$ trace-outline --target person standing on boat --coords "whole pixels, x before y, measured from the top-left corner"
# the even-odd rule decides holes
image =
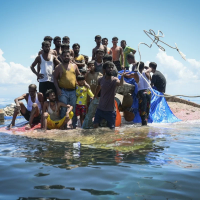
[[[142,62],[140,62],[139,68],[139,72],[138,72],[131,74],[127,74],[126,73],[125,78],[134,78],[137,83],[138,87],[138,91],[137,95],[139,104],[138,107],[138,108],[142,123],[142,125],[147,125],[149,114],[151,102],[151,96],[150,85],[149,87],[151,77],[149,72],[144,70],[144,63]],[[127,56],[129,64],[132,64],[133,60]]]
[[[59,101],[67,105],[69,104],[70,105],[73,107],[73,113],[75,113],[76,105],[76,76],[80,75],[80,73],[77,65],[73,63],[70,63],[70,51],[63,51],[62,53],[62,57],[63,63],[59,65],[56,68],[54,74],[54,83],[56,88]],[[66,107],[62,107],[61,109],[60,116],[62,119],[66,114],[67,109]],[[73,128],[76,128],[77,124],[77,118],[74,114],[72,121]]]
[[[44,39],[44,41],[46,41],[50,43],[50,48],[51,46],[51,45],[53,38],[50,36],[45,36]],[[53,49],[50,49],[50,54],[51,54],[55,56],[57,56],[57,51]],[[39,73],[41,69],[40,66],[40,64],[38,64],[37,67],[37,73]],[[44,53],[43,48],[38,52],[38,55],[40,55]],[[38,83],[39,81],[39,79],[37,78]]]
[[[50,43],[50,48],[51,46],[51,45],[53,38],[50,36],[45,36],[44,39],[44,41],[46,41]],[[50,53],[55,56],[57,56],[57,51],[56,50],[50,49]],[[38,52],[38,55],[40,55],[44,53],[43,48]]]
[[[103,58],[103,63],[107,62],[108,61],[112,62],[112,55],[106,54]],[[118,77],[118,71],[115,65],[114,65],[112,73],[112,76],[117,77]],[[113,62],[113,64],[114,64],[114,63]]]
[[[107,47],[106,46],[101,44],[101,36],[100,35],[96,35],[95,38],[96,46],[97,47],[93,48],[92,53],[92,60],[96,60],[96,53],[98,52],[95,52],[99,49],[103,50],[104,54],[108,53],[107,52]]]
[[[70,50],[70,38],[68,36],[64,36],[62,39],[62,44],[68,44],[69,45],[69,49],[68,50],[70,51],[70,55],[73,59],[74,57],[74,52],[71,48]]]
[[[61,45],[61,52],[66,51],[70,51],[70,61],[71,63],[74,58],[74,52],[72,51],[73,54],[72,55],[69,47],[69,44],[64,43],[64,44]],[[62,58],[62,54],[58,56],[58,60],[62,63],[63,62]]]
[[[130,53],[129,54],[128,53],[126,57],[128,64],[130,62],[132,65],[132,72],[134,72],[136,70],[137,66],[137,62],[136,62],[134,54]],[[128,62],[128,60],[129,60],[129,61]]]
[[[57,52],[57,56],[61,55],[62,51],[61,50],[61,38],[59,36],[55,36],[57,37],[54,37],[54,42],[55,46],[54,50]]]
[[[95,68],[95,72],[99,72],[103,74],[103,63],[104,51],[101,49],[97,49],[96,52],[96,59],[94,63]]]
[[[160,71],[156,70],[157,66],[158,65],[154,62],[151,62],[150,64],[149,62],[150,72],[154,73],[153,74],[151,82],[151,86],[158,91],[162,93],[165,93],[166,87],[166,79],[162,73]]]
[[[108,39],[107,38],[103,38],[102,41],[102,45],[106,46],[107,50],[107,54],[112,55],[112,51],[111,48],[107,47],[108,43]]]
[[[127,56],[130,52],[131,53],[135,54],[136,52],[136,50],[126,45],[126,41],[124,40],[121,41],[121,46],[123,50],[124,60],[123,64],[122,61],[122,57],[120,60],[121,65],[125,65],[123,66],[127,69],[125,70],[129,70],[129,64],[127,60]]]
[[[47,90],[52,89],[56,90],[55,89],[55,88],[53,80],[53,71],[56,65],[60,64],[60,63],[56,56],[52,55],[50,52],[50,43],[46,41],[45,40],[42,44],[43,52],[41,55],[37,56],[35,60],[30,67],[32,71],[37,77],[39,81],[39,92],[43,93],[44,98],[46,101],[45,95]],[[35,67],[38,63],[39,64],[41,69],[41,74],[40,72],[36,72]]]
[[[117,37],[113,37],[112,39],[113,47],[111,48],[112,52],[113,62],[117,68],[118,71],[122,71],[120,70],[124,69],[124,58],[123,51],[122,47],[118,46],[117,47],[118,39]],[[122,64],[120,64],[120,58],[121,56],[121,60]]]
[[[39,92],[37,92],[37,86],[34,84],[32,84],[28,86],[29,92],[19,97],[14,100],[16,104],[16,108],[15,108],[11,124],[7,127],[10,129],[13,127],[11,126],[15,126],[15,122],[16,118],[20,111],[21,115],[30,123],[24,128],[27,130],[28,130],[31,128],[32,124],[39,123],[41,120],[41,112],[44,100],[43,98],[43,94]],[[26,109],[25,105],[20,101],[25,99],[27,103],[27,107]]]
[[[49,100],[50,101],[45,101],[44,104],[42,112],[43,116],[43,127],[46,132],[47,129],[64,129],[65,126],[73,116],[74,114],[72,111],[73,107],[69,105],[67,105],[61,102],[56,101],[56,96],[55,91],[54,91],[51,89],[46,92],[46,96]],[[67,110],[66,115],[62,118],[60,118],[60,108],[63,107],[67,108]]]
[[[85,60],[83,55],[79,54],[80,50],[80,45],[78,43],[74,43],[76,44],[73,44],[72,49],[73,47],[74,55],[74,59],[71,61],[78,66],[80,73],[82,70],[85,66]]]
[[[120,80],[112,75],[112,72],[114,65],[112,62],[106,61],[108,62],[104,63],[103,67],[105,71],[105,76],[102,77],[98,79],[98,85],[96,91],[95,98],[98,98],[99,91],[101,90],[101,95],[99,103],[97,110],[95,114],[94,124],[94,128],[97,128],[102,119],[105,119],[107,122],[107,124],[110,129],[114,129],[115,127],[116,116],[115,105],[115,91],[116,87],[120,85],[120,86],[123,85],[124,79],[124,72],[122,75]]]

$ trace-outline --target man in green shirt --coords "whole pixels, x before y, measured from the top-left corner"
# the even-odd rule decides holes
[[[121,59],[120,62],[121,60],[121,65],[125,65],[123,66],[127,69],[125,70],[129,70],[129,64],[127,60],[127,55],[132,52],[134,55],[136,52],[136,50],[128,46],[126,46],[126,41],[124,40],[121,41],[121,46],[123,49],[124,59],[124,63],[122,63]]]

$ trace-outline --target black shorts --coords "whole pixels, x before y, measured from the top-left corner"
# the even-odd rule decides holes
[[[54,83],[52,82],[46,81],[48,82],[40,82],[39,85],[39,93],[40,91],[43,95],[45,99],[46,97],[46,91],[50,89],[54,90],[55,94],[56,93],[56,89]]]
[[[94,124],[99,124],[103,118],[104,119],[107,121],[107,125],[110,129],[114,129],[115,128],[116,112],[117,111],[105,111],[98,109],[97,108],[95,115]]]
[[[28,111],[27,108],[25,114],[22,113],[20,109],[20,111],[21,115],[28,121],[29,121],[31,113],[31,111]],[[41,120],[41,115],[39,114],[38,116],[33,119],[33,124],[39,123]]]
[[[113,61],[113,62],[117,68],[118,71],[121,71],[122,70],[121,66],[120,61]]]

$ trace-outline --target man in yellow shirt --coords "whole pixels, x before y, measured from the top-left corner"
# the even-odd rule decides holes
[[[78,75],[77,78],[78,86],[76,88],[77,101],[76,102],[76,116],[80,116],[81,125],[81,127],[85,118],[86,112],[87,99],[87,95],[89,95],[92,100],[94,96],[94,95],[90,89],[91,88],[86,88],[85,85],[85,77],[81,75]]]
[[[80,45],[78,43],[74,43],[76,44],[73,44],[72,49],[73,47],[74,54],[74,58],[73,63],[77,65],[80,71],[80,73],[83,68],[84,66],[85,68],[85,61],[84,56],[79,54],[80,50]]]

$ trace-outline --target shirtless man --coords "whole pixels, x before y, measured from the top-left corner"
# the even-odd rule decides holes
[[[63,51],[62,53],[62,57],[63,63],[56,67],[54,74],[54,83],[56,88],[59,101],[67,105],[69,104],[69,105],[73,106],[73,111],[75,114],[76,104],[76,76],[80,75],[79,69],[78,68],[76,64],[72,63],[70,63],[70,52],[68,51]],[[66,114],[67,109],[66,107],[62,107],[61,109],[60,116],[62,119]],[[77,118],[75,115],[72,119],[72,122],[73,128],[76,128],[77,122]]]
[[[61,102],[58,102],[56,99],[56,95],[54,91],[52,90],[48,90],[46,93],[47,98],[48,96],[49,101],[45,101],[44,104],[42,113],[43,115],[44,126],[44,130],[45,132],[47,128],[50,129],[63,129],[64,127],[73,116],[73,112],[72,111],[73,107],[69,105],[67,105]],[[62,118],[60,118],[60,108],[62,107],[66,107],[67,109],[66,115]]]
[[[95,60],[96,58],[96,53],[97,49],[102,49],[104,52],[105,55],[107,52],[107,47],[101,44],[101,37],[102,36],[98,35],[96,36],[95,37],[96,46],[92,51],[92,60]]]
[[[112,55],[112,51],[111,48],[110,48],[106,46],[108,45],[108,39],[107,38],[103,38],[102,40],[102,44],[108,48],[107,49],[107,54]]]
[[[42,54],[37,56],[35,60],[32,64],[30,68],[31,68],[32,72],[36,75],[38,80],[39,80],[39,92],[43,93],[44,98],[46,101],[45,95],[47,90],[52,89],[56,90],[55,89],[55,88],[53,80],[53,71],[56,65],[60,64],[60,63],[56,56],[52,55],[50,52],[50,44],[48,41],[44,41],[42,44],[43,52]],[[38,63],[39,64],[41,69],[41,74],[40,71],[36,73],[35,67]]]
[[[41,119],[41,115],[40,114],[43,104],[44,100],[43,99],[43,94],[38,92],[37,91],[37,86],[34,84],[30,84],[28,90],[29,88],[29,92],[22,95],[14,100],[16,104],[16,107],[13,116],[11,124],[8,127],[9,129],[13,127],[11,126],[15,126],[15,122],[16,118],[19,113],[20,112],[29,123],[25,128],[27,130],[29,130],[31,127],[33,123],[39,123]],[[25,106],[21,100],[22,100],[25,99],[27,103],[27,109]]]
[[[69,46],[70,48],[69,44],[65,43],[64,42],[61,46],[61,52],[64,51],[70,51],[70,61],[71,63],[74,58],[74,54],[73,49],[71,52],[70,50]],[[58,56],[58,60],[62,63],[63,62],[62,58],[62,54]]]
[[[69,49],[65,49],[68,50],[70,51],[70,56],[73,57],[74,57],[74,53],[72,49],[70,49],[70,38],[68,36],[64,36],[62,39],[62,44],[68,44],[69,45]]]
[[[122,70],[123,68],[124,70],[124,64],[123,66],[124,60],[123,50],[122,47],[118,46],[117,47],[118,39],[117,37],[113,37],[112,40],[113,45],[112,49],[111,47],[112,51],[113,62],[117,68],[118,71]],[[121,56],[122,66],[120,63],[120,55]]]
[[[57,56],[61,55],[62,51],[61,50],[61,38],[58,36],[54,37],[54,39],[55,49],[53,49],[57,52]]]

